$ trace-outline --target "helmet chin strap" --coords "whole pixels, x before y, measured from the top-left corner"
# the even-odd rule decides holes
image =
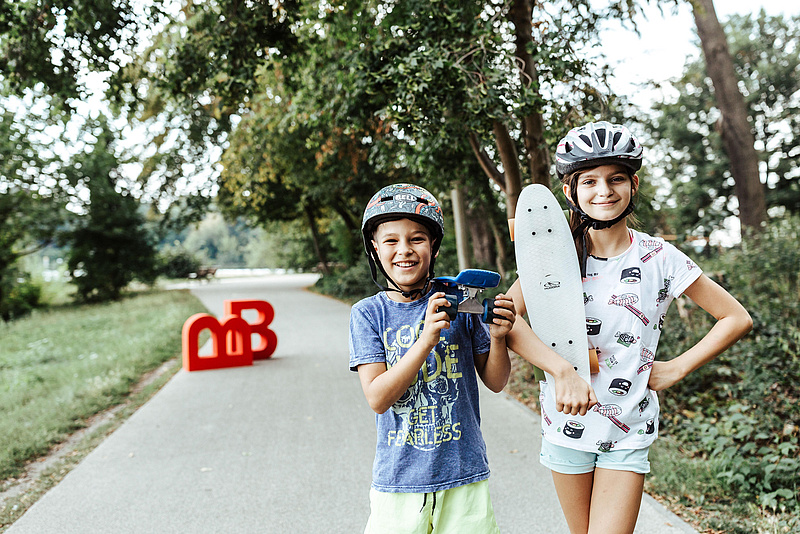
[[[405,298],[413,299],[415,297],[424,295],[428,290],[434,274],[433,269],[435,258],[432,259],[427,278],[422,288],[417,288],[407,292],[400,289],[399,286],[386,272],[378,259],[373,256],[373,252],[368,257],[372,279],[375,284],[379,287],[381,291],[391,291],[400,293]],[[381,273],[394,288],[382,285],[377,280],[377,272],[376,267]]]
[[[587,214],[575,203],[567,198],[567,203],[570,209],[579,215],[581,222],[575,229],[572,234],[574,240],[580,236],[582,240],[582,255],[580,265],[581,277],[585,279],[588,259],[588,245],[586,237],[590,228],[596,230],[600,230],[609,228],[621,221],[634,211],[635,207],[633,200],[630,201],[626,209],[618,216],[613,219],[605,221],[595,219]]]

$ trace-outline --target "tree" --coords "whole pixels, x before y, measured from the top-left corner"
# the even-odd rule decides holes
[[[64,220],[66,197],[53,176],[46,171],[53,163],[53,156],[39,140],[40,134],[45,122],[32,115],[21,121],[13,112],[5,111],[0,115],[0,309],[8,310],[2,314],[5,320],[14,315],[9,299],[21,276],[16,266],[17,259],[40,250],[54,241],[57,230]]]
[[[360,116],[358,110],[374,114],[376,110],[414,139],[452,134],[451,141],[467,139],[485,175],[505,194],[507,216],[512,217],[522,183],[529,180],[549,184],[549,146],[553,145],[570,121],[599,109],[597,85],[603,83],[590,75],[588,62],[579,58],[571,42],[592,39],[599,16],[585,1],[578,5],[555,2],[535,4],[527,0],[516,0],[509,3],[448,1],[438,2],[412,1],[395,4],[349,2],[341,23],[331,16],[331,24],[349,24],[360,42],[352,44],[346,64],[357,70],[349,98],[353,103],[348,116]]]
[[[743,225],[757,230],[767,217],[763,186],[759,178],[758,157],[754,144],[753,126],[748,120],[748,111],[738,85],[738,79],[729,50],[725,33],[717,18],[712,0],[692,0],[692,9],[706,64],[708,74],[712,81],[717,105],[720,111],[720,117],[716,125],[729,160],[739,202],[739,217]]]
[[[65,205],[79,203],[78,194],[92,176],[87,173],[78,184],[69,180],[70,169],[64,169],[64,154],[55,154],[54,146],[65,146],[70,142],[64,135],[70,120],[78,115],[77,110],[90,93],[88,80],[113,80],[130,58],[129,53],[137,48],[147,26],[162,21],[161,1],[156,0],[145,5],[127,0],[102,1],[96,0],[0,0],[0,104],[4,110],[0,125],[0,215],[0,278],[7,289],[11,271],[15,259],[61,237],[58,232],[67,216]],[[96,197],[101,196],[104,184],[93,184]],[[8,110],[26,108],[16,114]],[[80,163],[84,156],[78,156],[75,163]],[[125,240],[114,243],[118,248]],[[0,301],[7,292],[2,290]],[[53,128],[62,132],[53,134]]]
[[[94,139],[90,149],[74,156],[70,166],[64,170],[72,185],[85,187],[89,193],[89,199],[84,207],[85,213],[77,218],[73,227],[66,232],[61,239],[61,244],[69,246],[67,263],[81,299],[87,301],[104,301],[118,298],[125,287],[134,279],[149,283],[154,280],[156,272],[156,254],[152,237],[146,230],[144,217],[140,211],[140,204],[125,190],[117,190],[120,176],[119,168],[122,161],[117,155],[114,143],[115,135],[104,117],[100,116],[97,120],[89,121],[85,128],[88,139]]]
[[[516,196],[524,180],[548,181],[549,149],[569,124],[606,106],[597,88],[603,79],[593,77],[570,43],[591,40],[601,16],[627,16],[635,5],[628,1],[613,2],[607,13],[596,12],[587,2],[535,4],[522,0],[509,4],[489,1],[393,2],[351,0],[337,3],[244,4],[228,0],[218,0],[186,8],[183,21],[177,20],[163,32],[158,55],[151,55],[159,97],[150,101],[206,102],[207,111],[223,116],[229,112],[243,115],[224,160],[221,182],[225,205],[251,208],[257,217],[305,217],[314,235],[315,220],[335,213],[353,232],[356,247],[361,206],[373,191],[397,176],[416,179],[445,198],[455,182],[490,179],[505,195],[508,216],[512,214]],[[234,51],[216,21],[232,28],[247,27],[250,20],[260,20],[272,30],[241,37]],[[457,165],[470,171],[458,177],[445,163],[467,156],[474,163]],[[270,201],[280,201],[282,210],[262,210]],[[436,173],[413,167],[415,160],[435,169]],[[218,68],[211,73],[205,67],[209,61]],[[483,234],[500,235],[485,227]]]
[[[72,113],[75,101],[87,95],[86,70],[107,73],[117,73],[129,60],[129,53],[137,48],[147,26],[162,21],[165,15],[161,9],[161,0],[155,0],[145,5],[127,0],[1,0],[0,6],[0,82],[5,92],[19,95],[30,91],[53,96],[51,111]]]
[[[771,17],[762,12],[757,17],[733,16],[725,25],[735,70],[759,150],[767,207],[800,214],[800,172],[796,149],[800,142],[800,126],[797,119],[800,110],[795,96],[800,89],[800,81],[796,75],[800,62],[800,18]],[[706,235],[712,230],[720,227],[725,218],[735,214],[735,207],[731,200],[737,196],[728,158],[719,132],[715,127],[720,117],[712,84],[702,58],[687,63],[683,75],[672,83],[678,94],[676,99],[655,105],[655,120],[650,131],[659,142],[659,152],[663,152],[654,165],[661,167],[671,183],[670,210],[677,218],[675,226]]]

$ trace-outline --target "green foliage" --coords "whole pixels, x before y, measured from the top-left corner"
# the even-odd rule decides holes
[[[368,265],[366,259],[351,267],[340,270],[335,270],[329,275],[322,276],[317,282],[314,287],[319,292],[347,302],[354,303],[377,292],[378,288],[372,281]]]
[[[141,91],[140,118],[169,125],[153,139],[158,151],[146,164],[141,176],[161,176],[166,184],[174,183],[191,157],[203,162],[210,145],[230,142],[223,154],[218,201],[227,215],[244,216],[262,225],[272,221],[303,220],[311,232],[319,262],[357,257],[360,249],[359,220],[365,203],[373,192],[390,182],[415,182],[437,191],[449,191],[453,183],[488,182],[467,140],[472,131],[482,146],[495,146],[493,128],[498,120],[512,133],[523,169],[532,149],[522,140],[524,117],[542,112],[551,145],[570,121],[606,110],[606,98],[600,94],[604,74],[591,75],[588,62],[579,58],[570,42],[595,39],[598,22],[604,17],[629,17],[639,8],[628,0],[611,2],[607,12],[598,11],[588,2],[535,4],[535,38],[530,47],[536,75],[523,73],[515,56],[517,48],[511,14],[520,6],[487,1],[381,1],[246,3],[230,0],[191,3],[156,36],[156,43],[120,76]],[[331,227],[336,220],[346,228],[332,243],[325,238],[324,227]],[[491,159],[497,152],[491,147],[483,155]]]
[[[796,148],[800,142],[800,123],[797,119],[800,110],[796,97],[800,84],[797,74],[800,63],[800,17],[768,16],[762,11],[757,17],[733,16],[725,25],[728,42],[748,111],[761,161],[762,181],[766,183],[766,202],[771,214],[800,213],[800,183]],[[650,130],[659,143],[659,157],[655,162],[671,183],[670,194],[660,202],[671,215],[669,233],[675,233],[674,227],[687,234],[694,233],[704,235],[721,226],[723,219],[736,213],[734,185],[718,128],[721,120],[714,93],[703,59],[698,54],[698,59],[687,63],[683,75],[672,84],[678,92],[677,99],[655,105],[656,116]]]
[[[0,314],[7,319],[23,312],[34,299],[20,298],[21,294],[31,294],[29,285],[13,289],[20,277],[18,260],[43,248],[53,240],[65,217],[65,196],[59,187],[54,185],[53,177],[42,171],[53,163],[53,157],[39,140],[40,131],[48,122],[35,114],[24,114],[20,117],[9,111],[3,111],[0,115],[0,282]]]
[[[156,273],[154,240],[147,230],[143,216],[139,211],[140,204],[125,191],[120,192],[116,190],[120,161],[115,153],[114,135],[102,117],[96,123],[88,122],[87,127],[95,141],[90,150],[75,156],[71,166],[66,172],[71,182],[85,186],[90,194],[90,201],[86,207],[86,213],[76,219],[72,228],[64,233],[61,244],[69,245],[68,266],[81,299],[88,302],[109,300],[118,298],[122,290],[134,279],[150,284],[155,278]]]
[[[3,0],[0,4],[0,70],[3,74],[0,83],[4,89],[19,94],[42,85],[45,92],[55,96],[53,111],[57,111],[65,102],[69,107],[69,101],[83,97],[86,93],[84,73],[86,69],[116,72],[127,62],[128,53],[136,48],[145,26],[161,18],[160,1],[151,2],[145,5],[127,0],[50,0],[46,2],[35,0]]]
[[[187,278],[190,273],[195,273],[201,266],[200,260],[192,253],[181,246],[164,247],[159,253],[157,258],[158,270],[158,275],[173,279]]]
[[[41,305],[42,287],[30,279],[30,275],[14,270],[7,270],[0,278],[0,293],[3,297],[0,301],[0,320],[9,321],[23,317]]]
[[[142,154],[144,166],[138,180],[160,184],[156,193],[162,200],[173,202],[184,192],[186,179],[191,175],[196,197],[216,196],[215,180],[218,173],[219,147],[227,146],[229,134],[241,115],[245,115],[252,99],[260,97],[265,89],[258,81],[257,71],[270,61],[271,55],[282,55],[293,48],[295,39],[289,30],[295,22],[297,2],[243,2],[236,0],[211,0],[183,3],[180,12],[158,27],[151,46],[111,78],[108,94],[119,107],[146,125],[153,136],[147,152]],[[198,184],[197,174],[204,175],[205,181]]]
[[[729,251],[714,260],[704,261],[704,270],[739,299],[754,319],[753,332],[715,360],[668,390],[661,396],[666,429],[694,454],[706,458],[716,477],[723,481],[726,498],[749,500],[768,510],[793,514],[800,512],[798,479],[800,440],[800,251],[797,246],[800,230],[800,218],[792,217],[772,223],[760,236],[746,239],[741,248]],[[684,320],[671,312],[667,322],[680,324],[665,327],[659,357],[666,359],[676,356],[698,341],[713,324],[713,319],[697,308],[687,305],[688,317]]]

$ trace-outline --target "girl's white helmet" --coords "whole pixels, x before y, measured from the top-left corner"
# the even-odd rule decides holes
[[[641,168],[643,150],[641,145],[628,129],[624,126],[610,123],[606,121],[600,121],[572,129],[567,134],[558,144],[556,152],[556,170],[560,180],[579,169],[607,164],[618,164],[626,166],[634,173]]]

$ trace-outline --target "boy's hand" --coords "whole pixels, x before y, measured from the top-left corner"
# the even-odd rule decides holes
[[[491,312],[503,318],[494,318],[489,328],[491,337],[498,339],[503,338],[511,331],[516,319],[516,310],[512,299],[504,294],[501,293],[496,296],[494,302],[495,307]]]
[[[445,293],[438,292],[433,294],[429,300],[424,321],[424,325],[419,339],[432,348],[439,342],[441,330],[450,328],[450,321],[447,314],[444,310],[445,306],[449,308],[450,304],[445,297]],[[441,308],[441,311],[436,311]]]

